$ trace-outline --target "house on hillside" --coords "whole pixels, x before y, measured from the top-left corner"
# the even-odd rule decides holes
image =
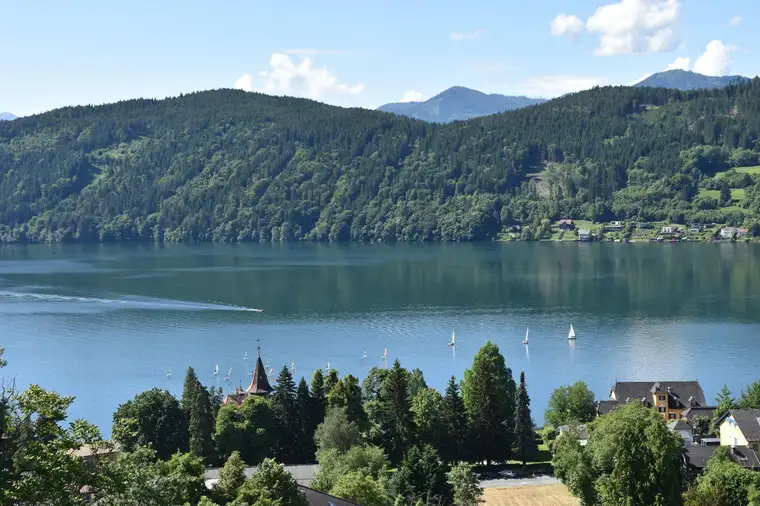
[[[669,226],[663,226],[660,231],[660,235],[664,236],[668,236],[673,235],[674,231],[673,227]]]
[[[561,219],[559,222],[559,226],[560,230],[570,231],[574,229],[575,227],[572,219]]]
[[[696,381],[668,381],[664,382],[656,381],[654,382],[616,382],[610,391],[609,400],[600,401],[597,405],[597,415],[605,414],[615,409],[618,405],[630,402],[640,402],[645,406],[657,410],[666,421],[678,420],[687,409],[706,406],[704,392],[700,384]]]
[[[744,238],[748,234],[749,230],[745,228],[729,227],[723,227],[719,232],[720,239],[724,239],[729,240],[735,237],[737,238]]]
[[[616,232],[622,231],[624,227],[624,223],[621,221],[611,221],[611,222],[605,225],[604,228],[605,231]]]
[[[706,225],[699,223],[695,223],[691,224],[690,229],[689,229],[691,233],[699,233],[703,231],[707,228]]]
[[[760,451],[760,409],[750,409],[746,410],[731,410],[718,420],[718,425],[720,429],[720,440],[722,446],[743,447],[748,447],[755,451]]]
[[[586,242],[590,241],[594,238],[591,234],[590,230],[586,229],[582,229],[578,230],[578,240],[581,241]]]

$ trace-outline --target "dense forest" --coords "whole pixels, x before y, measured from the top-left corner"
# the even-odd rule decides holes
[[[566,217],[595,221],[626,219],[679,223],[702,222],[753,225],[760,216],[760,175],[728,169],[760,164],[760,78],[721,89],[682,92],[669,89],[621,87],[595,88],[521,110],[441,126],[376,111],[334,107],[308,100],[224,90],[202,92],[164,100],[132,100],[104,106],[69,107],[0,124],[0,239],[4,242],[149,241],[448,241],[494,239],[513,225],[522,225],[524,240],[541,238],[548,221]],[[732,200],[731,188],[741,189],[741,199]]]

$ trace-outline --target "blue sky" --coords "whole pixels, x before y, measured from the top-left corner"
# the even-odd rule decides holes
[[[760,75],[760,33],[755,27],[760,17],[760,0],[623,0],[445,1],[383,0],[378,2],[226,0],[222,2],[160,0],[47,2],[42,0],[0,1],[0,110],[26,115],[66,105],[110,102],[135,97],[163,97],[191,91],[227,87],[309,97],[337,105],[371,107],[402,99],[429,97],[453,85],[469,86],[486,92],[550,97],[600,84],[629,84],[670,66],[714,74]]]

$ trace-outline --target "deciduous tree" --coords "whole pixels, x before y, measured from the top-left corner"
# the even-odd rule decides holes
[[[548,405],[544,415],[544,419],[546,423],[558,427],[562,425],[567,425],[580,424],[592,421],[595,417],[596,411],[595,399],[594,394],[583,381],[578,381],[572,385],[555,388],[550,397]]]

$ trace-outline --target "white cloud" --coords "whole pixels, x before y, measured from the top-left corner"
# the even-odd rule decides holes
[[[555,36],[565,36],[574,41],[582,31],[584,26],[582,21],[577,16],[573,15],[560,14],[555,17],[551,23],[551,33]]]
[[[677,57],[674,62],[670,64],[664,69],[665,71],[674,70],[690,70],[691,59],[688,57]]]
[[[302,48],[300,49],[287,49],[283,50],[283,53],[291,55],[309,56],[324,55],[346,55],[351,54],[347,51],[343,50],[334,50],[316,49],[310,48],[306,49]]]
[[[237,79],[233,84],[233,88],[249,92],[254,92],[254,77],[250,74],[246,73]]]
[[[740,15],[736,15],[738,16],[734,16],[729,22],[729,25],[732,26],[736,26],[740,25],[742,21],[742,16]]]
[[[514,93],[528,96],[550,98],[560,96],[568,93],[580,91],[604,84],[602,80],[593,77],[562,75],[557,75],[553,76],[542,76],[530,77],[517,86],[510,89],[510,93]]]
[[[586,29],[599,35],[599,45],[594,54],[605,56],[630,53],[665,52],[673,50],[677,45],[677,38],[673,29],[677,22],[680,14],[680,0],[621,0],[617,3],[600,6],[586,21]]]
[[[729,74],[731,67],[731,58],[730,53],[731,49],[725,45],[719,40],[713,40],[708,44],[704,53],[698,57],[694,64],[694,71],[701,74],[713,76],[720,76]]]
[[[425,97],[422,93],[414,90],[409,90],[405,92],[400,100],[400,102],[404,103],[409,102],[416,102],[423,101]]]
[[[311,59],[307,57],[302,58],[300,62],[296,64],[288,55],[281,53],[273,53],[270,58],[270,69],[259,72],[258,76],[260,85],[256,86],[253,75],[245,74],[238,78],[233,85],[234,88],[246,91],[255,91],[277,95],[286,95],[318,99],[328,99],[336,95],[355,95],[361,93],[364,89],[364,84],[351,85],[338,82],[338,78],[325,67],[315,67]]]
[[[475,39],[479,37],[486,32],[483,30],[479,29],[469,33],[459,32],[451,33],[450,40],[455,41],[467,39]]]

